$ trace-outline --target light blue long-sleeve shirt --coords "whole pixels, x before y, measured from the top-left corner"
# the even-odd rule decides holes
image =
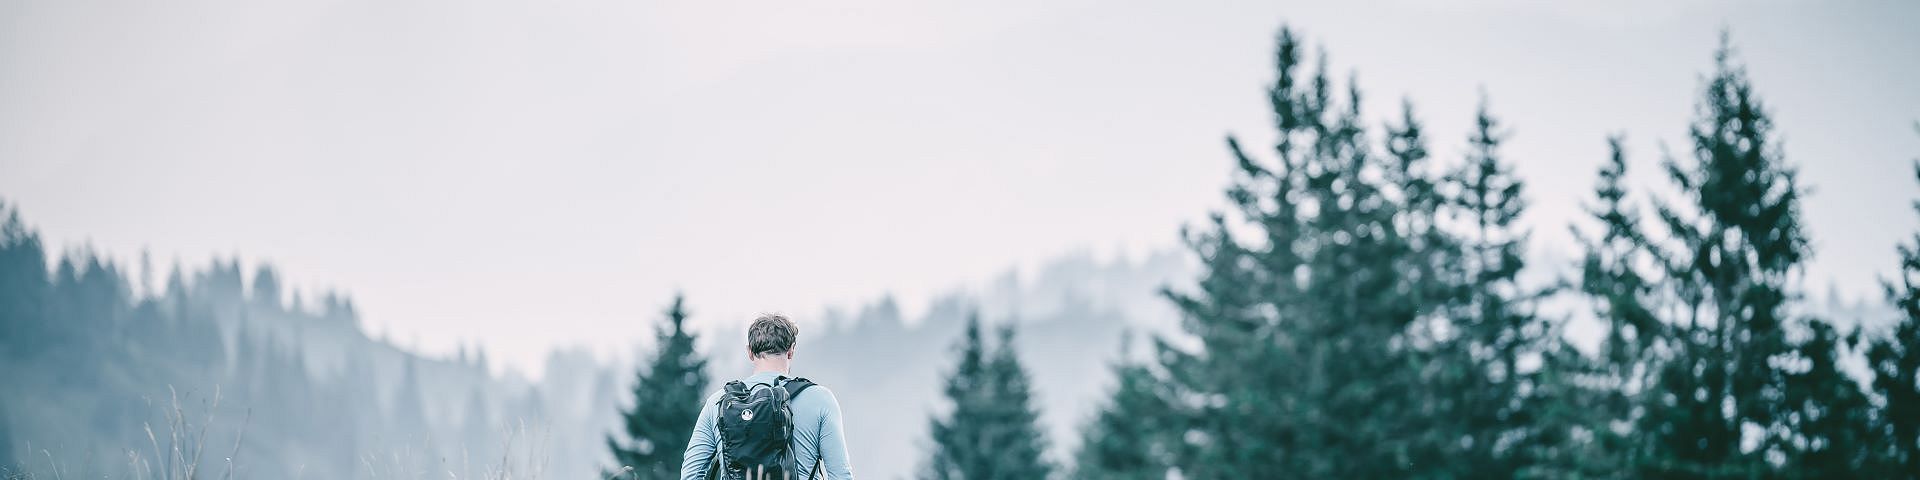
[[[817,460],[821,467],[821,478],[833,480],[851,480],[853,475],[844,441],[840,408],[836,399],[829,389],[819,384],[806,389],[789,403],[793,415],[794,427],[789,451],[795,456],[796,464],[801,471],[796,473],[794,480],[817,480],[810,475]],[[704,480],[720,443],[717,427],[717,404],[724,391],[724,387],[709,395],[703,405],[683,458],[681,480]],[[756,383],[772,383],[780,374],[776,372],[760,372],[740,380],[749,385]]]

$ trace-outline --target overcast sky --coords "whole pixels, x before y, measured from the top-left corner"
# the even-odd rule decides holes
[[[342,288],[356,299],[369,326],[433,353],[477,341],[514,366],[533,366],[554,345],[585,344],[608,351],[635,343],[675,289],[685,289],[700,319],[742,321],[753,311],[780,310],[805,315],[894,293],[911,309],[931,293],[1074,250],[1129,256],[1175,246],[1177,228],[1218,207],[1230,165],[1221,139],[1231,131],[1256,144],[1269,139],[1262,87],[1271,77],[1272,36],[1284,22],[1328,50],[1336,69],[1356,71],[1376,113],[1412,97],[1446,159],[1458,159],[1479,88],[1513,132],[1507,153],[1528,181],[1538,248],[1570,248],[1566,227],[1589,189],[1609,132],[1625,132],[1641,178],[1650,179],[1661,141],[1685,153],[1685,128],[1720,28],[1727,25],[1813,194],[1804,207],[1819,251],[1809,281],[1866,296],[1894,263],[1893,244],[1920,226],[1906,203],[1920,194],[1908,167],[1920,151],[1920,2],[1484,2],[1357,2],[701,1],[330,0],[316,2],[68,0],[0,0],[0,191],[59,247],[86,245],[131,263],[140,251],[197,265],[218,254],[272,262],[298,288]]]

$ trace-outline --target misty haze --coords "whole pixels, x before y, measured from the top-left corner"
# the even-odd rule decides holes
[[[1920,54],[1920,4],[1908,2],[1213,2],[748,2],[351,0],[283,3],[0,0],[0,385],[0,479],[603,478],[737,478],[760,443],[800,478],[942,479],[1534,478],[1920,478]],[[728,381],[777,375],[802,382],[729,392]]]

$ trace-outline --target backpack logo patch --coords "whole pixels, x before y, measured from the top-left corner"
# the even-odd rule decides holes
[[[742,421],[751,421],[754,415],[753,410],[742,410],[740,416]]]

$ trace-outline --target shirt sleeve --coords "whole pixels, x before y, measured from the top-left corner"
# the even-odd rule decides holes
[[[844,440],[841,410],[836,398],[830,392],[823,388],[827,402],[825,412],[821,419],[818,438],[819,455],[823,477],[832,480],[850,480],[854,478]]]
[[[680,477],[683,480],[705,480],[718,444],[718,437],[716,429],[718,392],[715,393],[703,405],[684,454]]]

